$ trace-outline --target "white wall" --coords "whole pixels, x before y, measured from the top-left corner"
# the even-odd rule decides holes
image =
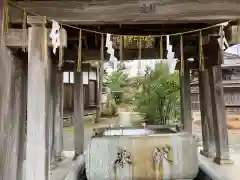
[[[83,72],[83,84],[88,84],[88,72]]]
[[[89,75],[89,79],[92,80],[96,80],[97,78],[96,72],[94,71],[90,71]]]
[[[70,72],[64,72],[63,77],[63,81],[64,83],[74,83],[74,73],[72,72],[68,73]],[[89,74],[89,79],[91,80],[95,80],[97,79],[96,74],[96,72],[94,71],[90,71]],[[88,84],[88,72],[85,72],[84,70],[83,75],[83,84]],[[69,74],[70,76],[70,82],[69,81]]]

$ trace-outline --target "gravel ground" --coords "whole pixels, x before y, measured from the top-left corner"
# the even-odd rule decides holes
[[[232,152],[239,152],[240,154],[240,130],[229,130],[228,132],[229,144],[231,153]],[[200,120],[199,122],[198,120],[193,123],[193,134],[199,137],[200,140],[202,140],[201,129],[201,125]]]

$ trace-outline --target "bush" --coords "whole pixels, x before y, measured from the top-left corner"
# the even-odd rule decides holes
[[[115,101],[111,96],[111,94],[108,94],[107,100],[106,104],[104,104],[101,116],[106,117],[112,117],[117,115],[117,107]]]
[[[108,75],[106,79],[107,81],[107,85],[110,89],[112,94],[113,99],[115,100],[116,104],[118,104],[122,103],[123,99],[123,95],[124,87],[126,87],[127,86],[129,81],[128,76],[127,74],[119,70],[114,72],[113,72],[109,75]]]
[[[112,91],[111,93],[113,97],[114,101],[115,99],[116,104],[119,104],[123,102],[123,92],[121,91]]]
[[[157,64],[154,71],[147,69],[145,77],[138,80],[139,86],[139,91],[135,95],[135,99],[134,103],[136,106],[136,111],[142,113],[148,124],[168,124],[173,122],[173,120],[179,119],[180,115],[180,93],[179,78],[177,74],[170,75],[166,66],[162,64]]]

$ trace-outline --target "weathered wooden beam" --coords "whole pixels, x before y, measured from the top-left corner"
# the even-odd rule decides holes
[[[26,36],[24,36],[24,32],[26,32],[22,29],[8,29],[8,31],[5,36],[5,41],[7,46],[10,47],[23,47],[28,45],[28,35],[29,31],[28,30]],[[62,37],[62,41],[61,41],[63,46],[66,47],[67,47],[67,34],[66,30],[62,28],[60,31]],[[50,37],[49,36],[51,29],[47,29],[47,42],[48,46],[52,47],[52,41]]]
[[[180,96],[181,106],[181,123],[182,121],[184,131],[191,133],[192,133],[192,124],[191,107],[191,100],[190,83],[190,70],[188,66],[186,59],[184,62],[184,74],[182,77],[180,74],[180,92],[181,98]]]
[[[94,2],[90,1],[67,1],[69,2],[61,1],[21,1],[17,2],[18,5],[32,12],[37,12],[41,15],[44,15],[57,21],[61,21],[66,23],[83,24],[102,24],[107,23],[132,24],[140,22],[143,23],[173,23],[186,21],[190,22],[197,21],[207,21],[215,20],[220,21],[239,18],[240,14],[239,10],[240,6],[235,0],[223,1],[224,0],[201,1],[192,0],[181,2],[177,0],[166,0],[159,2],[159,0],[153,0],[149,3],[155,7],[153,11],[149,12],[142,12],[142,7],[147,2],[140,0],[125,1],[123,4],[121,1],[111,1],[103,0]],[[22,22],[22,11],[13,7],[10,10],[10,21],[15,22]]]
[[[49,131],[48,128],[47,116],[48,112],[48,92],[49,86],[48,86],[50,74],[48,71],[50,62],[48,61],[47,52],[43,52],[43,47],[47,51],[47,40],[41,38],[48,35],[44,33],[43,28],[44,24],[35,24],[29,29],[28,60],[28,83],[27,118],[27,140],[26,163],[26,180],[49,180],[48,173],[49,168],[48,155],[48,141],[49,143],[48,134]]]
[[[97,72],[98,70],[97,75],[98,75],[97,80],[98,85],[97,88],[97,105],[96,114],[96,118],[95,122],[101,121],[100,120],[100,119],[102,111],[102,93],[103,81],[104,69],[103,65],[104,61],[104,37],[102,34],[101,41],[100,58],[101,57],[98,67]]]
[[[56,101],[55,97],[56,89],[56,77],[57,69],[56,65],[54,65],[52,64],[50,69],[48,70],[52,71],[50,73],[51,76],[49,86],[49,90],[50,90],[48,98],[49,104],[48,113],[49,137],[49,162],[52,166],[54,164],[55,158],[55,121],[55,105]]]
[[[222,164],[228,164],[233,162],[230,159],[229,149],[228,138],[227,117],[226,118],[225,106],[223,89],[222,80],[222,76],[221,65],[217,65],[209,69],[209,74],[210,90],[211,94],[212,110],[213,119],[214,131],[215,143],[216,151],[216,155],[214,159],[214,162],[221,165]]]
[[[56,74],[56,86],[54,96],[55,96],[54,100],[55,104],[54,118],[56,119],[54,121],[55,125],[55,153],[57,159],[61,158],[63,149],[63,103],[62,105],[63,101],[63,72],[59,71]]]
[[[210,87],[208,74],[208,70],[206,69],[203,71],[199,71],[199,80],[200,100],[201,120],[202,130],[203,148],[201,152],[201,154],[207,157],[213,157],[215,154],[215,148],[214,135],[214,131],[212,111],[211,96],[210,91]]]
[[[228,37],[227,37],[229,44],[236,44],[240,43],[240,38],[239,34],[240,30],[240,22],[238,19],[237,25],[234,25],[230,27],[227,29],[228,33]]]
[[[84,149],[84,125],[83,121],[84,115],[83,94],[83,73],[82,71],[80,72],[74,72],[74,143],[75,153],[74,160],[81,154],[83,153]]]
[[[27,66],[23,60],[22,63],[22,69],[21,80],[22,84],[21,85],[21,111],[20,119],[19,134],[18,139],[19,137],[19,143],[18,161],[18,168],[17,172],[18,172],[17,176],[19,177],[19,180],[24,180],[24,175],[23,177],[25,171],[24,166],[24,162],[26,155],[26,129],[27,111],[27,75],[28,69],[27,71]]]

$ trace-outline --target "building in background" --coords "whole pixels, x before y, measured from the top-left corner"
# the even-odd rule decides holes
[[[84,108],[87,109],[94,108],[96,107],[97,95],[97,77],[96,68],[91,68],[91,69],[83,71],[83,76],[84,98]],[[73,92],[74,80],[74,73],[72,72],[64,72],[63,78],[64,84],[64,110],[67,111],[73,111],[74,105],[74,96]]]
[[[228,112],[240,113],[240,44],[236,44],[228,48],[224,53],[224,62],[222,65],[222,73],[224,92],[225,105]],[[199,111],[200,109],[199,88],[198,83],[198,79],[197,75],[194,76],[191,83],[191,88],[192,110]]]
[[[131,77],[139,76],[143,76],[145,73],[146,68],[149,68],[153,70],[155,68],[156,64],[161,62],[162,63],[166,63],[166,59],[160,60],[162,59],[140,59],[142,60],[138,60],[124,61],[124,65],[125,67],[123,71],[127,73]],[[107,73],[110,73],[114,71],[114,69],[112,67],[111,62],[106,62],[104,66]]]

